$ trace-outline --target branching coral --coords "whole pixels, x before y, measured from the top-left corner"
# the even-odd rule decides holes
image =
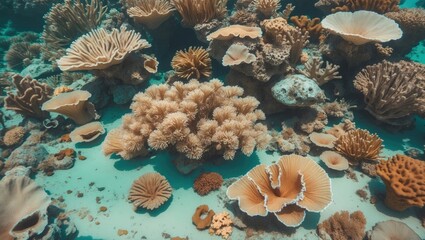
[[[343,240],[356,239],[363,239],[365,235],[366,219],[364,215],[361,211],[356,211],[350,214],[348,211],[342,211],[334,214],[328,219],[319,224],[317,229],[319,236],[323,239]]]
[[[231,234],[233,229],[232,226],[233,223],[228,212],[223,212],[215,215],[213,217],[210,227],[209,232],[212,236],[214,233],[215,235],[222,236],[223,239],[228,239]]]
[[[36,43],[37,44],[32,44],[28,42],[18,42],[11,45],[5,56],[5,60],[6,60],[9,68],[17,70],[21,70],[25,67],[31,64],[31,60],[38,57],[40,53],[41,45]]]
[[[264,113],[256,109],[260,103],[253,97],[241,97],[243,92],[241,88],[237,87],[224,86],[218,79],[203,83],[193,80],[188,83],[176,82],[172,85],[161,85],[149,87],[144,93],[137,94],[131,107],[134,113],[124,116],[122,126],[113,133],[108,134],[103,146],[105,154],[117,153],[126,159],[132,158],[146,151],[148,146],[156,150],[173,149],[190,159],[201,159],[206,156],[213,155],[222,155],[227,160],[233,159],[239,148],[246,155],[250,155],[256,147],[265,148],[269,140],[266,126],[255,122],[266,119]],[[119,139],[125,139],[127,140],[121,144]]]
[[[343,78],[337,74],[339,74],[338,70],[340,66],[326,62],[326,64],[323,68],[322,66],[324,62],[319,58],[311,58],[306,64],[305,62],[305,67],[303,70],[299,71],[306,76],[316,81],[318,84],[320,86],[334,79],[340,79]]]
[[[382,14],[389,12],[395,12],[399,10],[400,8],[399,9],[400,0],[345,0],[340,2],[339,6],[331,10],[334,12],[343,11],[347,11],[352,12],[362,10],[373,11]]]
[[[184,51],[182,50],[177,51],[171,62],[171,65],[175,72],[178,77],[186,79],[190,79],[194,78],[199,80],[204,77],[207,78],[211,76],[212,70],[211,63],[211,59],[208,52],[204,48],[200,47],[188,47],[190,48]]]
[[[48,47],[49,51],[53,49],[59,49],[68,46],[73,41],[82,35],[96,28],[100,23],[107,10],[107,7],[102,5],[102,2],[98,0],[91,0],[83,3],[79,0],[67,0],[62,4],[57,4],[51,8],[50,12],[45,17],[46,22],[43,37]]]
[[[192,27],[198,24],[206,23],[214,19],[222,19],[226,15],[227,11],[226,5],[228,0],[199,0],[195,1],[191,0],[172,0],[175,7],[182,17],[182,24],[188,27]]]
[[[319,18],[315,18],[311,19],[307,16],[305,15],[301,15],[303,16],[292,16],[290,19],[294,24],[304,32],[307,31],[309,32],[309,36],[315,41],[317,42],[319,39],[320,35],[322,31],[322,27],[320,23],[321,20]]]
[[[254,4],[256,11],[261,13],[265,18],[269,18],[277,14],[277,12],[281,7],[280,0],[255,0],[251,3]]]
[[[403,61],[395,63],[384,61],[374,65],[368,66],[359,73],[356,77],[354,83],[355,88],[364,94],[364,100],[366,104],[366,110],[379,120],[394,125],[405,125],[411,123],[413,114],[425,114],[425,65]]]
[[[362,161],[379,161],[380,157],[381,150],[383,149],[382,140],[375,134],[370,134],[369,131],[361,129],[357,129],[348,132],[344,135],[340,136],[334,143],[335,147],[335,150],[347,157],[351,163],[356,164]]]
[[[150,29],[156,29],[165,21],[171,16],[174,9],[173,5],[167,0],[127,0],[128,7],[127,12],[136,22],[146,25]]]
[[[221,175],[217,173],[213,172],[209,172],[211,173],[203,173],[195,179],[193,186],[193,188],[200,196],[206,195],[210,192],[219,189],[223,183],[223,179]]]
[[[47,118],[49,116],[48,112],[42,110],[41,107],[43,103],[50,99],[50,98],[54,90],[46,84],[42,84],[28,76],[25,78],[19,75],[15,75],[13,78],[13,82],[17,90],[16,95],[8,92],[8,96],[5,99],[5,108],[11,110],[28,117],[33,117],[41,119]]]
[[[408,208],[413,206],[422,207],[425,205],[425,162],[402,155],[397,155],[385,161],[381,161],[377,166],[377,173],[385,183],[386,187],[386,193],[385,204],[390,208],[399,211],[403,211]]]

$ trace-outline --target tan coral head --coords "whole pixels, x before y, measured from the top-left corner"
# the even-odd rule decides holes
[[[94,119],[98,118],[96,111],[93,104],[87,100],[92,96],[88,91],[79,90],[60,94],[46,102],[42,106],[42,111],[55,112],[67,116],[78,124],[82,125],[87,123]]]
[[[90,142],[94,140],[101,135],[105,133],[105,129],[101,123],[96,121],[97,122],[92,122],[84,125],[73,130],[69,135],[72,141],[76,143],[81,142]]]
[[[339,171],[347,170],[349,167],[349,163],[347,159],[341,155],[335,152],[331,151],[325,151],[320,155],[320,159],[325,163],[328,168]]]
[[[395,21],[374,12],[361,10],[362,11],[350,12],[339,12],[326,16],[321,23],[323,28],[328,30],[332,33],[340,36],[344,39],[356,45],[362,45],[371,42],[387,42],[392,40],[396,40],[402,37],[402,31]]]
[[[327,148],[331,149],[334,147],[334,143],[337,139],[336,137],[330,134],[324,133],[318,133],[314,132],[309,135],[309,139],[310,139],[312,143],[319,147]]]
[[[261,28],[257,27],[252,27],[240,25],[230,25],[230,26],[218,29],[218,30],[208,35],[207,38],[208,41],[217,40],[229,40],[235,38],[249,38],[254,39],[259,38],[262,36],[262,32]]]

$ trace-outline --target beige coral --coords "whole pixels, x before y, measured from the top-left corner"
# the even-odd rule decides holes
[[[17,144],[21,142],[26,133],[26,129],[20,126],[17,126],[13,128],[8,130],[4,135],[3,139],[3,143],[7,146],[12,146]]]
[[[326,61],[326,64],[323,68],[322,66],[324,62],[319,58],[310,58],[304,65],[304,69],[300,71],[302,74],[316,81],[319,86],[320,86],[334,79],[340,79],[342,78],[339,74],[338,70],[340,66],[332,64]]]
[[[144,0],[142,1],[134,1],[127,10],[127,14],[135,20],[135,22],[140,23],[146,25],[150,29],[156,29],[173,14],[171,13],[175,10],[172,4],[167,0]],[[126,2],[132,2],[131,0]]]
[[[208,52],[204,48],[200,47],[190,47],[186,50],[181,50],[177,51],[171,62],[171,65],[175,72],[178,77],[186,79],[190,79],[194,78],[199,80],[201,78],[206,77],[206,78],[210,77],[212,73],[211,60]]]
[[[233,230],[232,226],[233,222],[231,219],[230,214],[227,212],[223,212],[214,215],[209,229],[209,233],[212,235],[214,234],[220,236],[224,239],[228,239],[230,235],[231,235]]]
[[[253,54],[249,53],[249,49],[246,46],[238,44],[232,44],[226,52],[225,56],[223,58],[222,62],[223,66],[229,66],[238,65],[243,63],[247,63],[248,64],[253,62],[256,60],[256,56]]]
[[[208,35],[207,38],[208,41],[217,40],[229,40],[235,38],[249,38],[253,39],[260,38],[262,35],[262,31],[260,28],[256,27],[251,27],[240,25],[229,25],[231,26],[221,28],[214,32]]]
[[[340,211],[342,212],[337,212],[327,219],[318,225],[317,231],[321,239],[345,240],[352,239],[363,239],[365,235],[366,219],[364,215],[361,211],[356,211],[350,214],[348,211]]]
[[[207,23],[213,19],[222,19],[226,15],[227,11],[227,0],[199,0],[195,1],[191,0],[172,0],[173,4],[182,17],[182,24],[188,27],[192,27],[198,24]]]
[[[278,9],[282,8],[281,7],[280,0],[254,0],[253,3],[255,7],[257,12],[259,12],[264,15],[265,18],[269,18],[277,14]]]
[[[103,126],[100,122],[95,121],[84,125],[77,128],[72,131],[69,135],[69,136],[74,143],[83,142],[90,142],[94,140],[101,135],[105,133],[105,130]]]

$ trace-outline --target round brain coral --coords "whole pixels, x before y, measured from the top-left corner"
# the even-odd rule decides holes
[[[172,189],[169,183],[166,178],[158,173],[148,173],[141,176],[141,177],[134,181],[130,191],[128,199],[132,202],[135,209],[141,207],[146,209],[151,210],[155,209],[159,207],[164,203],[171,197]]]
[[[377,166],[377,173],[385,183],[386,187],[386,194],[385,205],[394,210],[401,211],[414,206],[421,207],[425,206],[425,162],[402,155],[397,155],[385,161],[381,161]]]
[[[201,196],[206,195],[210,192],[219,189],[223,183],[223,179],[221,175],[217,173],[213,172],[209,172],[211,173],[203,173],[196,179],[195,179],[193,187],[196,192]]]
[[[199,80],[200,78],[205,77],[207,78],[211,76],[212,71],[211,66],[211,60],[209,55],[207,51],[200,47],[188,47],[190,48],[184,51],[181,50],[176,52],[176,53],[172,60],[171,64],[177,76],[181,78],[188,79],[194,78]]]

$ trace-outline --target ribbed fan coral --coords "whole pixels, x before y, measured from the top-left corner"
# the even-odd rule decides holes
[[[172,0],[175,7],[180,14],[182,18],[182,24],[188,27],[192,27],[198,24],[207,23],[213,19],[222,19],[226,15],[227,11],[226,5],[228,0],[196,0],[198,1],[190,0]]]
[[[150,87],[144,92],[136,95],[131,106],[133,113],[125,115],[123,119],[123,125],[109,133],[103,145],[103,150],[105,154],[117,153],[125,159],[129,159],[145,153],[148,147],[159,150],[168,149],[173,149],[190,159],[200,159],[208,155],[221,155],[228,160],[233,159],[239,148],[246,155],[250,155],[256,147],[265,148],[270,138],[267,132],[267,127],[257,121],[266,119],[264,113],[256,109],[260,103],[253,97],[242,97],[243,91],[240,87],[225,86],[217,79],[203,83],[193,80],[186,84],[177,81],[172,85],[159,85]]]
[[[332,202],[331,182],[329,177],[326,173],[316,162],[309,158],[296,155],[285,155],[277,163],[269,166],[268,167],[262,164],[255,167],[244,176],[230,186],[227,191],[227,196],[233,200],[237,200],[241,210],[251,216],[265,216],[269,213],[273,213],[280,222],[287,226],[294,227],[299,226],[304,220],[306,211],[320,212],[328,206]]]
[[[127,0],[127,8],[128,6],[127,13],[136,21],[134,22],[140,23],[146,25],[149,29],[153,29],[157,28],[173,14],[171,13],[175,10],[172,4],[167,0]]]
[[[177,51],[171,62],[171,65],[175,72],[177,76],[181,78],[188,79],[194,78],[199,80],[200,78],[205,77],[207,78],[211,76],[212,70],[211,63],[211,59],[208,52],[204,48],[200,47],[189,47],[189,49],[182,51],[183,50]]]

